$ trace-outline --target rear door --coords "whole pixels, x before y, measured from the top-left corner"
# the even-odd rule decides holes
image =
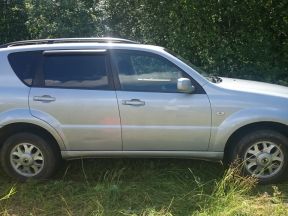
[[[209,100],[203,88],[186,73],[165,58],[148,52],[136,51],[113,50],[111,55],[116,73],[117,93],[121,119],[122,128],[123,150],[128,151],[200,151],[207,150],[210,138],[211,122],[211,110]],[[197,90],[193,94],[182,93],[177,91],[177,79],[181,78],[189,78]]]
[[[113,84],[109,70],[109,65],[107,55],[105,50],[54,50],[41,52],[41,58],[37,61],[41,62],[37,69],[33,85],[30,92],[29,102],[32,115],[51,124],[58,129],[65,141],[68,150],[103,150],[107,151],[114,150],[122,150],[121,132],[118,106]]]

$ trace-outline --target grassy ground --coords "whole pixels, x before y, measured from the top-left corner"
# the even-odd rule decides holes
[[[18,183],[11,180],[1,171],[0,184],[0,214],[12,216],[25,215],[122,215],[129,216],[140,215],[144,216],[199,215],[288,215],[288,206],[285,201],[288,196],[288,184],[283,183],[276,186],[255,186],[255,179],[238,177],[237,171],[232,169],[225,171],[221,164],[215,163],[190,160],[159,159],[90,159],[88,160],[79,160],[68,162],[61,168],[54,179],[43,182],[32,181],[24,183]]]

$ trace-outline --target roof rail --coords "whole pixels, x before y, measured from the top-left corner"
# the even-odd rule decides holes
[[[28,45],[47,44],[66,43],[126,43],[135,44],[139,43],[134,41],[118,38],[107,37],[103,37],[101,38],[66,38],[46,39],[28,40],[12,42],[6,44],[0,45],[0,48],[4,48],[16,46]]]

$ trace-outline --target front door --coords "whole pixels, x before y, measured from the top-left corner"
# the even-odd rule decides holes
[[[123,151],[200,151],[207,150],[210,138],[211,120],[211,112],[209,100],[204,90],[194,80],[172,63],[160,56],[146,52],[134,51],[116,51],[112,51],[112,58],[115,71],[120,76],[116,77],[116,81],[118,81],[117,94],[122,127]],[[177,79],[182,78],[190,78],[196,89],[195,93],[190,94],[177,92]]]
[[[41,53],[42,57],[41,64],[36,74],[33,86],[30,93],[29,99],[29,103],[32,115],[47,122],[55,127],[61,132],[67,148],[67,150],[102,150],[108,151],[112,150],[117,151],[122,150],[121,131],[119,113],[115,91],[109,74],[107,68],[107,56],[105,50],[95,51],[80,51],[59,50],[55,51],[48,51]]]

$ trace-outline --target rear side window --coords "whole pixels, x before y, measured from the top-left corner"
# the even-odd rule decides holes
[[[73,55],[66,55],[62,54],[60,55],[44,55],[43,62],[43,70],[44,86],[48,87],[69,88],[99,89],[104,90],[109,89],[107,70],[106,63],[106,54],[88,55],[75,54]]]
[[[27,85],[30,86],[32,85],[32,81],[35,73],[41,66],[41,60],[42,52],[40,51],[30,51],[26,52],[18,52],[9,54],[8,57],[9,62],[13,70],[21,81]]]

